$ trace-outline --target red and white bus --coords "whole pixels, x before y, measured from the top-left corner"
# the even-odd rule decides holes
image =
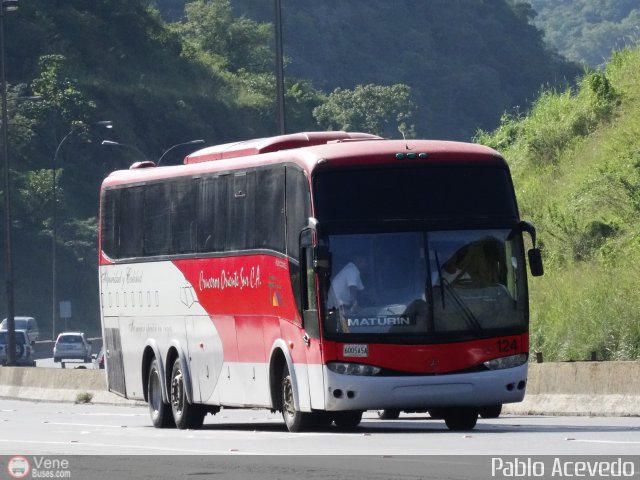
[[[186,157],[183,165],[158,167],[148,161],[108,175],[101,189],[99,264],[102,323],[109,390],[131,399],[147,400],[155,427],[199,428],[206,414],[225,408],[259,407],[282,412],[288,430],[295,431],[334,424],[342,428],[357,427],[365,410],[438,412],[451,430],[473,429],[480,410],[523,400],[527,379],[528,339],[528,294],[523,231],[533,237],[528,259],[533,276],[543,274],[533,226],[519,218],[510,172],[504,159],[491,148],[465,143],[418,140],[388,140],[362,133],[314,132],[273,137],[205,148]],[[343,267],[359,278],[344,283]],[[358,296],[351,300],[340,288]]]

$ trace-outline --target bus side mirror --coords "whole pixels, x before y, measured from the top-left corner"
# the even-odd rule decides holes
[[[536,229],[532,224],[526,221],[521,221],[518,226],[522,232],[527,232],[531,237],[533,246],[534,247],[527,252],[529,265],[532,276],[542,276],[544,272],[543,264],[540,249],[536,247]]]
[[[528,260],[530,269],[532,276],[541,276],[544,274],[543,261],[542,263],[541,251],[537,248],[533,248],[528,251]]]
[[[323,245],[317,245],[313,247],[313,267],[314,271],[320,275],[327,276],[331,276],[331,254],[328,247]]]

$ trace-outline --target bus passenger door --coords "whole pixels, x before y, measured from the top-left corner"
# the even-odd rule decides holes
[[[306,354],[308,368],[309,392],[312,409],[324,409],[325,405],[324,394],[324,384],[322,352],[320,340],[320,328],[317,291],[318,271],[317,264],[324,261],[318,257],[319,248],[312,246],[315,231],[306,228],[301,235],[301,242],[302,246],[300,259],[301,259],[300,271],[301,275],[301,306],[303,317],[303,326],[305,333]]]

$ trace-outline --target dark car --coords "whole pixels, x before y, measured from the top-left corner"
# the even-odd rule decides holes
[[[35,366],[35,362],[32,357],[32,350],[31,341],[29,340],[26,332],[21,330],[15,330],[15,364],[25,366]],[[6,365],[8,358],[8,351],[7,347],[8,339],[8,331],[0,331],[0,365]]]
[[[80,332],[64,332],[58,335],[54,348],[53,354],[54,358],[54,362],[59,362],[63,360],[79,359],[87,363],[91,362],[91,342],[87,340],[84,333]]]

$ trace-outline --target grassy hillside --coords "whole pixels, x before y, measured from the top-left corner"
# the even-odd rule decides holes
[[[497,148],[508,160],[512,169],[522,216],[533,220],[537,227],[542,244],[546,270],[545,276],[531,280],[531,350],[543,353],[545,360],[586,360],[595,351],[598,359],[640,360],[640,296],[638,292],[637,266],[640,262],[640,80],[640,47],[617,52],[603,71],[586,73],[576,91],[543,91],[529,115],[505,114],[499,128],[492,133],[480,132],[476,140]]]

